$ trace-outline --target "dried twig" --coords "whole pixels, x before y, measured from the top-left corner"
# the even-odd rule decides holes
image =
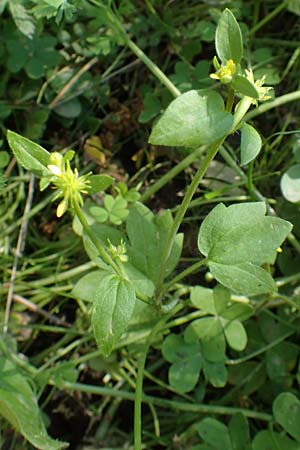
[[[22,296],[21,296],[17,294],[13,294],[13,300],[23,305],[29,310],[36,313],[41,315],[46,318],[51,322],[57,325],[58,325],[70,328],[71,326],[70,324],[63,319],[57,317],[53,315],[47,311]]]
[[[32,203],[34,191],[34,175],[31,175],[30,178],[27,198],[20,228],[16,249],[14,263],[12,269],[9,288],[8,291],[4,318],[3,329],[3,333],[6,334],[8,330],[8,325],[10,313],[13,297],[14,286],[17,270],[18,265],[18,261],[21,256],[24,249],[27,230],[28,222],[28,214],[30,211]]]

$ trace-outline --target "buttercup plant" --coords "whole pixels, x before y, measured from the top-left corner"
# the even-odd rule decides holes
[[[149,140],[152,145],[185,147],[194,151],[199,148],[199,167],[186,191],[175,217],[167,210],[155,215],[136,197],[128,207],[129,213],[115,222],[116,228],[92,224],[87,220],[83,201],[86,195],[104,191],[113,184],[113,178],[103,175],[80,175],[76,169],[70,165],[75,152],[68,152],[63,156],[58,152],[50,153],[38,145],[9,130],[7,136],[10,147],[21,165],[41,178],[41,188],[45,189],[49,184],[55,191],[54,201],[59,200],[56,216],[61,217],[68,209],[81,224],[83,241],[87,252],[97,268],[97,281],[90,298],[90,310],[91,326],[101,355],[108,357],[125,333],[133,317],[137,301],[141,301],[158,314],[157,322],[149,333],[140,358],[135,397],[135,450],[142,449],[141,424],[142,383],[147,352],[156,335],[168,328],[168,322],[184,307],[176,287],[185,277],[206,267],[219,284],[212,290],[198,286],[189,289],[191,303],[202,312],[199,317],[188,324],[183,336],[168,334],[161,348],[165,357],[172,365],[169,374],[170,384],[184,393],[195,387],[202,370],[206,380],[215,387],[223,387],[227,382],[226,345],[237,351],[243,351],[247,344],[247,334],[242,323],[254,313],[249,297],[275,292],[277,288],[268,268],[274,264],[278,249],[291,231],[293,225],[277,217],[266,216],[266,206],[264,202],[241,203],[228,206],[219,203],[203,220],[198,233],[198,249],[203,257],[183,271],[177,269],[182,247],[183,235],[178,232],[191,201],[210,164],[216,156],[227,137],[239,130],[241,134],[241,165],[246,165],[255,159],[261,148],[261,139],[258,132],[250,125],[244,122],[244,117],[250,107],[270,98],[270,87],[264,87],[264,77],[256,81],[250,68],[243,69],[243,43],[240,29],[232,12],[226,8],[220,17],[215,40],[217,55],[214,59],[215,72],[210,77],[221,84],[222,90],[227,89],[226,105],[221,94],[211,89],[204,92],[193,90],[181,94],[142,53],[137,51],[110,11],[111,26],[119,32],[129,46],[176,97],[153,127]],[[185,364],[174,351],[174,346],[181,348]],[[240,303],[236,295],[248,296],[247,303]],[[199,433],[204,436],[207,423],[202,422]],[[125,220],[126,230],[116,227]],[[79,282],[82,287],[87,279],[85,275]],[[260,413],[253,413],[253,417],[260,417]],[[107,197],[112,203],[113,197]]]

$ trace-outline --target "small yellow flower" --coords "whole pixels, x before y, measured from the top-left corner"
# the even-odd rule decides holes
[[[236,65],[232,59],[229,59],[226,64],[225,66],[220,66],[216,64],[216,61],[214,61],[215,68],[219,66],[215,73],[210,74],[210,78],[220,80],[221,83],[226,84],[230,83],[232,80],[237,71],[237,69]]]
[[[61,217],[66,212],[69,207],[74,209],[75,205],[82,206],[83,204],[82,194],[88,194],[90,187],[90,181],[88,180],[89,174],[81,176],[79,176],[77,169],[72,170],[70,164],[71,157],[69,152],[64,158],[60,153],[55,152],[50,155],[50,163],[47,167],[51,173],[49,182],[50,180],[57,192],[54,197],[54,200],[61,198],[62,199],[58,206],[56,211],[57,217]]]
[[[259,96],[258,100],[254,99],[252,103],[256,105],[257,107],[258,101],[264,101],[265,101],[271,98],[272,98],[272,96],[268,94],[273,90],[273,88],[269,86],[263,86],[263,85],[265,81],[265,76],[255,81],[254,78],[253,72],[251,69],[247,70],[246,68],[245,72],[246,72],[247,79],[255,85],[257,90],[259,94]]]

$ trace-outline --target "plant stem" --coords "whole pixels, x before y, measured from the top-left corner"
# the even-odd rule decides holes
[[[157,292],[158,300],[161,296],[162,286],[165,275],[165,271],[168,258],[177,232],[180,226],[184,216],[189,206],[191,200],[194,194],[197,189],[200,182],[207,170],[211,162],[214,158],[218,152],[225,138],[222,138],[212,145],[208,150],[206,155],[202,161],[191,183],[188,188],[181,204],[174,219],[173,224],[168,234],[165,245],[161,260],[160,276],[157,285]]]
[[[276,339],[270,343],[255,351],[249,354],[237,359],[228,359],[225,363],[225,364],[230,365],[237,365],[241,364],[262,354],[269,350],[280,343],[284,341],[289,337],[296,333],[294,332],[296,331],[289,331]]]
[[[180,96],[182,94],[169,79],[161,70],[157,65],[153,63],[151,59],[129,38],[127,34],[123,34],[124,40],[126,44],[131,50],[148,68],[171,93],[176,97]]]
[[[122,36],[124,43],[148,68],[172,94],[176,97],[182,94],[158,66],[133,42],[128,35],[123,27],[121,22],[111,8],[104,5],[94,0],[90,1],[103,9],[105,9],[106,13],[109,18],[111,27],[120,35]]]
[[[300,90],[297,90],[281,96],[276,98],[272,101],[268,101],[262,104],[255,109],[248,112],[246,116],[245,115],[245,120],[247,121],[269,110],[277,107],[292,101],[295,101],[300,99]]]
[[[187,402],[175,401],[153,396],[146,395],[142,395],[142,402],[147,403],[151,403],[160,407],[173,410],[189,412],[197,414],[215,415],[232,415],[240,413],[247,417],[267,422],[273,421],[272,415],[243,408],[202,404]],[[60,382],[59,388],[62,389],[84,392],[96,395],[116,397],[131,401],[135,400],[135,394],[131,392],[104,387],[79,383],[66,382]],[[51,384],[55,385],[52,380]]]
[[[207,263],[207,258],[205,258],[201,260],[188,267],[188,268],[183,271],[176,276],[167,283],[165,284],[161,295],[164,295],[173,285],[177,283],[182,279],[188,276],[194,272],[196,271]]]
[[[74,205],[74,210],[85,232],[95,246],[100,255],[104,262],[110,266],[120,277],[120,278],[124,278],[124,276],[122,272],[118,266],[107,251],[105,249],[102,245],[102,244],[93,232],[84,215],[81,209],[78,205]]]
[[[265,25],[277,15],[286,7],[287,1],[288,0],[284,0],[286,1],[282,1],[275,9],[272,9],[270,13],[263,17],[263,19],[254,26],[252,28],[250,32],[251,35],[253,35],[261,28]]]
[[[250,107],[252,103],[253,99],[249,97],[243,97],[240,102],[236,105],[234,116],[233,124],[231,129],[229,133],[230,134],[234,133],[240,125],[241,121],[245,119],[245,115]]]
[[[226,111],[231,113],[233,106],[235,92],[233,88],[229,88],[229,90],[226,105]]]
[[[164,186],[178,174],[199,158],[199,157],[203,151],[203,147],[195,150],[187,156],[175,166],[164,175],[160,178],[141,196],[140,201],[144,203],[153,195]]]
[[[134,401],[135,401],[134,410],[134,450],[142,450],[142,429],[141,412],[143,397],[143,386],[144,372],[147,355],[153,338],[155,335],[162,327],[165,323],[171,316],[175,315],[177,311],[181,309],[181,305],[177,305],[170,313],[165,315],[154,327],[147,339],[144,345],[138,364],[138,371],[136,381],[136,385]]]
[[[122,279],[128,279],[126,274],[122,267],[119,266],[105,249],[100,241],[97,237],[93,232],[84,215],[80,207],[77,204],[74,208],[76,214],[83,228],[87,235],[95,246],[104,262],[110,266],[118,276]],[[147,296],[140,292],[139,290],[135,289],[137,298],[145,303],[149,304],[149,300]]]

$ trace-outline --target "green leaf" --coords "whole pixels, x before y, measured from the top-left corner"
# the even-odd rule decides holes
[[[8,0],[0,0],[0,14],[2,14],[8,2]]]
[[[231,299],[231,295],[230,290],[226,289],[224,286],[218,285],[213,289],[213,296],[215,307],[217,317],[218,316],[222,316],[224,311],[226,311],[227,307],[230,305]]]
[[[32,38],[34,34],[35,28],[34,22],[32,17],[21,3],[19,0],[9,0],[9,8],[13,19],[19,31],[27,37]]]
[[[67,447],[67,443],[57,441],[49,437],[45,428],[36,398],[28,381],[21,375],[13,364],[2,356],[0,359],[0,414],[10,422],[14,427],[18,431],[35,447],[41,450],[58,450]]]
[[[74,286],[71,292],[71,296],[72,296],[81,300],[89,302],[94,302],[98,288],[101,284],[104,278],[111,275],[111,273],[107,271],[103,270],[94,270],[80,278]]]
[[[88,178],[91,184],[91,188],[90,193],[93,194],[104,191],[113,183],[114,179],[113,177],[103,174],[105,175],[92,175]]]
[[[141,113],[140,114],[138,119],[140,123],[146,123],[152,119],[160,113],[161,109],[161,104],[159,100],[155,94],[151,92],[147,92],[143,100],[144,107]]]
[[[262,202],[236,204],[226,207],[218,205],[216,213],[213,210],[205,219],[200,227],[198,243],[200,251],[212,261],[222,264],[238,264],[246,262],[251,262],[259,265],[267,262],[273,264],[276,257],[277,249],[282,243],[292,229],[292,225],[288,222],[279,218],[265,216],[266,210],[266,205]],[[213,221],[209,220],[212,213]]]
[[[59,115],[65,118],[72,119],[76,118],[77,117],[81,114],[82,108],[80,100],[78,98],[74,98],[69,100],[62,103],[55,107],[54,111]]]
[[[230,306],[228,304],[228,306],[225,311],[222,312],[222,317],[229,320],[238,320],[242,321],[246,320],[250,317],[252,316],[254,309],[250,304],[248,304],[237,302],[232,302]]]
[[[216,315],[216,311],[214,301],[213,290],[211,289],[205,288],[201,286],[197,286],[195,287],[191,287],[191,293],[190,298],[192,305],[208,314]]]
[[[264,430],[258,433],[255,437],[253,441],[253,450],[282,450],[300,450],[300,444],[294,441],[287,437],[271,431]]]
[[[170,104],[162,116],[155,125],[149,138],[149,143],[156,145],[179,146],[195,148],[203,144],[210,144],[225,136],[230,131],[233,121],[233,116],[225,110],[223,99],[218,93],[213,91],[205,95],[200,95],[196,90],[191,90],[181,95]]]
[[[235,292],[253,295],[275,290],[275,285],[270,275],[258,266],[264,263],[273,264],[276,258],[277,250],[292,229],[292,225],[288,222],[276,217],[265,217],[266,207],[262,201],[254,203],[245,203],[232,205],[227,208],[222,204],[214,208],[203,221],[199,230],[198,243],[199,251],[209,258],[208,265],[214,277],[222,284]]]
[[[259,97],[259,93],[254,83],[253,83],[244,76],[238,75],[236,75],[233,80],[231,84],[234,89],[240,94],[244,96],[250,97],[256,99],[260,98]]]
[[[222,202],[212,209],[212,210],[204,219],[199,230],[198,239],[198,247],[200,251],[203,255],[208,255],[208,254],[214,243],[216,234],[220,234],[222,225],[224,218],[225,213],[226,215],[226,207]]]
[[[211,418],[205,418],[198,424],[197,424],[196,428],[200,436],[204,442],[212,446],[218,450],[233,450],[229,433],[227,427],[221,422],[215,419]]]
[[[122,239],[124,239],[124,235],[117,229],[103,224],[92,224],[91,228],[93,232],[105,247],[108,245],[108,240],[114,245],[119,245]],[[102,269],[109,269],[109,268],[100,257],[97,249],[86,234],[83,231],[83,241],[86,252],[89,257],[96,265]]]
[[[209,268],[215,279],[235,293],[251,296],[252,295],[257,295],[270,292],[274,292],[277,290],[276,285],[270,274],[262,268],[251,263],[244,263],[236,265],[228,265],[209,262]]]
[[[288,341],[284,341],[271,349],[268,350],[266,354],[266,367],[269,378],[274,381],[282,384],[287,382],[288,388],[292,382],[291,376],[294,377],[290,373],[297,364],[299,353],[299,349],[298,345]]]
[[[300,16],[300,4],[299,0],[288,0],[287,3],[287,7],[288,11],[289,11]]]
[[[224,363],[218,362],[211,362],[205,359],[203,369],[205,377],[210,383],[213,387],[220,388],[225,386],[227,382],[227,377],[228,375],[226,367]]]
[[[104,198],[104,204],[109,214],[109,220],[114,224],[119,225],[125,220],[129,213],[127,200],[120,195],[118,195],[114,198],[113,196],[107,194]]]
[[[241,413],[236,413],[238,414],[233,415],[229,423],[229,431],[233,450],[251,450],[251,443],[250,438],[249,427],[248,422],[245,416]]]
[[[250,125],[244,123],[242,127],[241,134],[241,166],[245,166],[253,160],[254,160],[259,153],[262,145],[262,141],[260,136],[258,132]]]
[[[129,261],[155,283],[156,283],[160,275],[160,263],[167,234],[173,222],[172,216],[170,211],[165,211],[160,215],[155,216],[147,207],[137,202],[131,208],[126,223],[127,231],[130,242],[128,249]],[[165,276],[171,273],[178,261],[181,253],[183,238],[183,234],[178,234],[176,238],[167,261]]]
[[[150,298],[154,295],[155,287],[152,281],[148,278],[137,268],[131,264],[127,262],[123,265],[125,271],[128,276],[128,277],[137,290],[138,290]]]
[[[243,44],[241,31],[239,26],[233,14],[230,10],[226,8],[223,12],[219,21],[218,24],[215,37],[216,49],[217,54],[222,62],[222,64],[226,64],[226,63],[230,58],[236,63],[240,63],[243,53]]]
[[[195,343],[186,343],[180,335],[171,334],[163,341],[162,352],[165,359],[170,362],[173,363],[169,370],[169,384],[177,391],[183,393],[190,392],[197,384],[202,366],[203,358],[199,344]]]
[[[5,168],[8,164],[10,160],[10,156],[8,152],[6,151],[0,151],[0,169],[1,169]]]
[[[236,320],[233,321],[229,322],[227,322],[224,326],[224,332],[226,339],[228,343],[231,348],[237,351],[243,351],[245,348],[247,344],[247,335],[244,327],[240,321]]]
[[[39,108],[34,110],[26,112],[26,125],[24,129],[24,136],[34,141],[41,138],[46,127],[46,124],[50,114],[50,110],[47,108],[43,108],[39,107]]]
[[[297,397],[293,394],[288,392],[283,392],[277,396],[273,404],[273,411],[275,419],[285,430],[288,433],[295,439],[300,443],[300,433],[299,429],[300,419],[300,402]]]
[[[93,307],[91,320],[95,338],[100,351],[107,358],[122,335],[126,330],[130,321],[134,308],[136,299],[134,287],[129,281],[120,279],[117,275],[112,275],[108,277],[105,277],[99,285],[94,302]]]
[[[300,202],[300,164],[296,164],[288,169],[283,175],[281,179],[280,185],[283,196],[290,202],[295,203]]]
[[[38,176],[46,176],[50,174],[50,172],[47,167],[50,157],[50,153],[43,148],[37,144],[22,136],[9,130],[7,132],[7,138],[9,145],[15,156],[20,165],[22,165],[25,169],[30,171]]]
[[[185,341],[189,343],[196,342],[200,340],[202,346],[203,354],[208,361],[215,362],[224,361],[225,357],[225,350],[226,346],[222,327],[220,322],[217,317],[206,317],[199,319],[195,320],[186,328],[185,333]]]

